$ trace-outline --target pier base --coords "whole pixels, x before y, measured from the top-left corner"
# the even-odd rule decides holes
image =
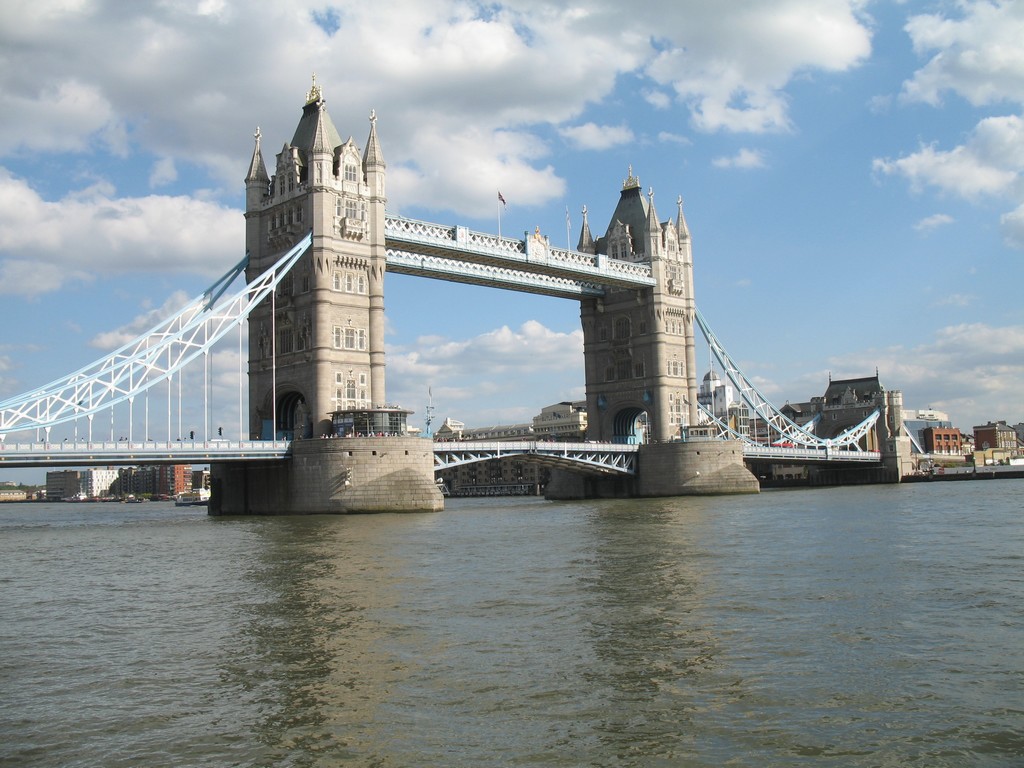
[[[744,464],[742,443],[734,440],[694,439],[689,441],[654,444],[641,446],[639,454],[638,495],[650,497],[758,493],[760,489],[757,479]]]
[[[292,444],[292,458],[281,461],[261,461],[211,464],[211,496],[209,510],[210,515],[269,515],[440,511],[445,501],[434,481],[433,446],[430,440],[412,437],[368,437],[298,440]]]
[[[564,500],[590,498],[667,497],[677,496],[758,493],[760,489],[757,479],[744,464],[742,444],[737,441],[699,440],[643,445],[638,454],[638,472],[636,478],[619,478],[586,476],[564,470],[553,471],[551,480],[545,491],[546,498]]]

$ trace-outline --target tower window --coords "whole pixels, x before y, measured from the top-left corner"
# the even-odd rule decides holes
[[[358,180],[357,169],[356,165],[351,163],[346,163],[344,169],[344,175],[345,181],[351,182],[355,182]]]
[[[281,354],[287,354],[293,352],[294,348],[294,335],[290,329],[283,329],[278,332],[278,337],[277,352]]]

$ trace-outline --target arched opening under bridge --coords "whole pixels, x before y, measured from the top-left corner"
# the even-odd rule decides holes
[[[312,424],[309,411],[305,398],[301,392],[291,391],[279,396],[277,408],[277,423],[276,434],[284,439],[307,438],[312,437]]]
[[[639,407],[626,407],[616,413],[613,420],[613,437],[612,442],[622,444],[640,444],[648,442],[648,416],[646,411]]]

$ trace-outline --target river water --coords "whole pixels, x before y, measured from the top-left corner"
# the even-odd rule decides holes
[[[7,766],[626,766],[1002,766],[1024,764],[1024,481],[999,480],[769,492],[754,496],[562,503],[525,498],[450,500],[441,514],[210,519],[202,508],[177,508],[170,504],[0,504],[0,765]]]

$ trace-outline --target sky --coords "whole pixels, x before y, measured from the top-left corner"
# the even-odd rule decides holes
[[[577,244],[584,204],[594,233],[604,232],[630,169],[653,194],[660,219],[673,218],[681,194],[692,236],[697,305],[742,371],[777,405],[821,395],[831,378],[878,375],[885,388],[902,390],[906,407],[944,410],[963,431],[992,420],[1024,421],[1024,172],[1024,2],[864,0],[651,0],[626,7],[620,2],[397,0],[318,2],[5,0],[0,21],[0,398],[19,394],[97,359],[203,290],[244,255],[244,182],[258,126],[268,168],[296,126],[314,72],[339,133],[364,146],[373,109],[388,173],[388,212],[493,233],[511,236],[539,228],[557,246]],[[415,411],[409,423],[422,428],[430,393],[435,429],[446,416],[474,426],[527,422],[548,404],[585,397],[578,302],[390,274],[386,279],[387,399]],[[237,434],[237,343],[214,356],[216,420]]]

